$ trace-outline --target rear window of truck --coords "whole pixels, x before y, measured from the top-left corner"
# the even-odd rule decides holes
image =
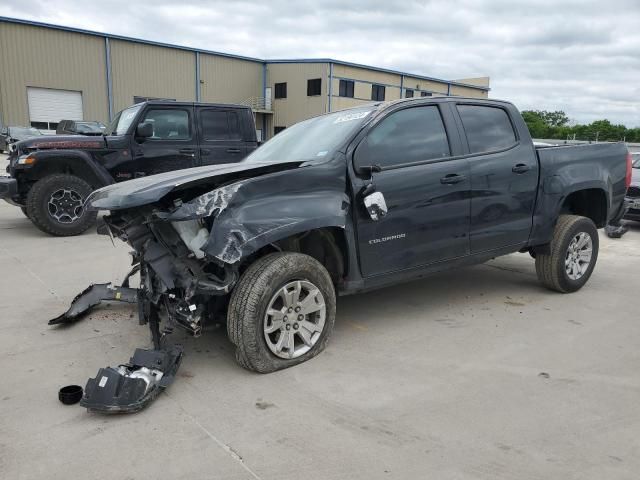
[[[516,135],[510,120],[506,111],[501,108],[497,107],[474,105],[458,105],[457,108],[463,124],[469,147],[471,153],[481,153],[504,149],[509,147],[515,144],[517,140]]]

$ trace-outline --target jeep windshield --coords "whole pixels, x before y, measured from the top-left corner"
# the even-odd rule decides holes
[[[136,117],[138,112],[142,107],[141,103],[123,110],[116,115],[110,124],[109,124],[104,133],[106,135],[122,135],[126,134],[131,124]]]
[[[347,138],[364,124],[376,107],[371,105],[366,107],[346,110],[316,117],[296,124],[280,132],[246,158],[244,162],[273,163],[283,163],[293,161],[321,160],[330,156],[341,147]]]

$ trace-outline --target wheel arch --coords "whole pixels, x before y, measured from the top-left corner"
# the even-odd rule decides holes
[[[53,151],[51,152],[36,152],[34,155],[36,160],[33,166],[29,170],[25,171],[25,178],[29,181],[35,182],[47,176],[54,174],[68,174],[76,176],[84,180],[95,189],[115,182],[112,177],[104,167],[96,163],[90,155],[84,152],[63,152]]]

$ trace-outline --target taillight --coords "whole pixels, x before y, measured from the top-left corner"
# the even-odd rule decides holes
[[[632,157],[631,153],[628,153],[626,159],[626,169],[625,184],[625,188],[628,189],[631,184],[632,176]]]

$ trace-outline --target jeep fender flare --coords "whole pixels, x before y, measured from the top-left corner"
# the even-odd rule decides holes
[[[68,150],[44,150],[31,153],[30,156],[35,157],[35,162],[31,168],[25,170],[25,177],[29,180],[38,180],[43,177],[54,173],[68,173],[79,177],[86,181],[95,189],[110,184],[115,183],[113,178],[107,170],[101,165],[96,162],[91,155],[84,151]]]

